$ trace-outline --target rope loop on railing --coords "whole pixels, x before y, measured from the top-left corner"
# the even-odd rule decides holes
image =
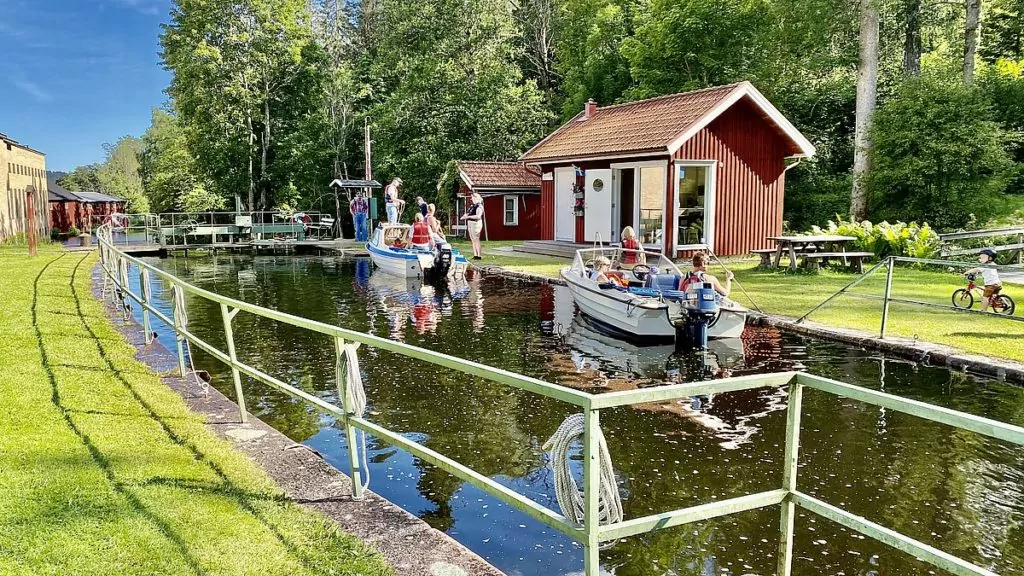
[[[183,330],[187,329],[188,321],[188,316],[185,308],[184,295],[184,291],[179,284],[173,283],[172,288],[175,318],[180,329]]]
[[[177,330],[182,331],[187,330],[189,320],[185,305],[183,288],[176,283],[172,283],[172,294],[174,306],[174,317]],[[200,373],[195,367],[188,338],[179,332],[179,336],[183,341],[182,346],[183,354],[186,355],[189,368],[185,374],[185,381],[188,382],[188,377],[193,376],[202,393],[208,397],[210,382],[202,377]]]
[[[585,431],[585,418],[583,414],[574,414],[567,417],[548,441],[543,445],[543,449],[550,453],[550,463],[554,473],[557,502],[567,520],[581,526],[584,521],[585,498],[572,473],[570,466],[570,448],[574,441],[583,439]],[[599,507],[598,516],[599,524],[617,523],[623,519],[622,505],[611,459],[603,433],[598,428],[597,433],[599,475],[598,502]]]
[[[367,399],[362,380],[357,351],[360,343],[346,343],[342,348],[345,360],[346,376],[344,390],[345,402],[351,415],[357,418],[363,418],[367,405]],[[366,491],[370,482],[370,475],[368,465],[366,434],[364,430],[359,430],[360,438],[361,465],[364,477],[361,488]]]
[[[128,322],[131,318],[131,313],[132,307],[130,299],[128,296],[129,288],[129,262],[124,258],[120,256],[117,260],[117,270],[119,286],[117,290],[117,296],[120,301],[121,305],[123,320]]]

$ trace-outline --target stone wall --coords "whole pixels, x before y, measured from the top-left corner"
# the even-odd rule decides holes
[[[34,200],[38,233],[41,240],[49,237],[48,212],[48,200],[45,155],[4,137],[0,137],[0,241],[18,234],[26,232],[28,225],[28,201],[26,191],[31,186],[35,186]]]

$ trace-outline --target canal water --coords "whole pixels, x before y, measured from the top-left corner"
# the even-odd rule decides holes
[[[970,375],[889,358],[865,350],[784,333],[770,328],[748,328],[741,340],[714,344],[706,354],[679,354],[670,347],[640,348],[600,335],[574,317],[571,299],[563,287],[525,285],[492,277],[476,278],[438,290],[377,273],[366,258],[214,256],[149,260],[153,264],[206,289],[301,316],[402,341],[591,392],[617,390],[736,375],[797,369],[999,420],[1024,425],[1024,389]],[[1024,574],[1024,449],[880,408],[809,390],[805,394],[798,487],[803,491],[1002,574]],[[601,412],[627,519],[780,487],[786,399],[785,391],[760,389]],[[541,446],[573,408],[568,405],[364,346],[360,355],[371,420],[402,433],[556,510],[554,481]],[[371,489],[444,531],[510,575],[581,575],[583,550],[572,541],[431,465],[369,438]],[[600,554],[606,573],[624,576],[775,574],[779,514],[776,507],[622,540]],[[336,402],[333,343],[325,337],[242,313],[234,321],[239,358],[328,401]],[[911,575],[936,573],[927,564],[803,511],[796,522],[794,574]],[[243,386],[249,410],[294,440],[314,448],[341,470],[348,470],[344,433],[333,418],[248,379]],[[186,296],[191,330],[223,348],[222,320],[217,304]],[[233,398],[229,371],[197,349],[194,363],[213,374],[216,388]],[[171,292],[156,288],[154,294],[169,311]],[[167,327],[159,327],[163,343],[173,341]]]

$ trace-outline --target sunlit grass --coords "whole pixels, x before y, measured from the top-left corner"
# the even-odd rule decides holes
[[[0,458],[0,575],[214,574],[295,575],[343,574],[380,575],[393,573],[380,557],[353,537],[340,533],[333,523],[288,501],[265,473],[206,429],[202,420],[148,368],[133,359],[135,351],[116,330],[90,292],[89,273],[95,254],[47,254],[36,257],[5,255],[0,258]]]

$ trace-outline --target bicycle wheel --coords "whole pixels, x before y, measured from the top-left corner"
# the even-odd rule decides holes
[[[998,295],[993,297],[993,308],[996,313],[1009,316],[1013,315],[1015,310],[1015,304],[1012,298],[1006,295]]]
[[[973,307],[974,303],[974,298],[970,291],[962,288],[954,291],[952,295],[952,303],[954,307],[964,309],[969,309]]]

